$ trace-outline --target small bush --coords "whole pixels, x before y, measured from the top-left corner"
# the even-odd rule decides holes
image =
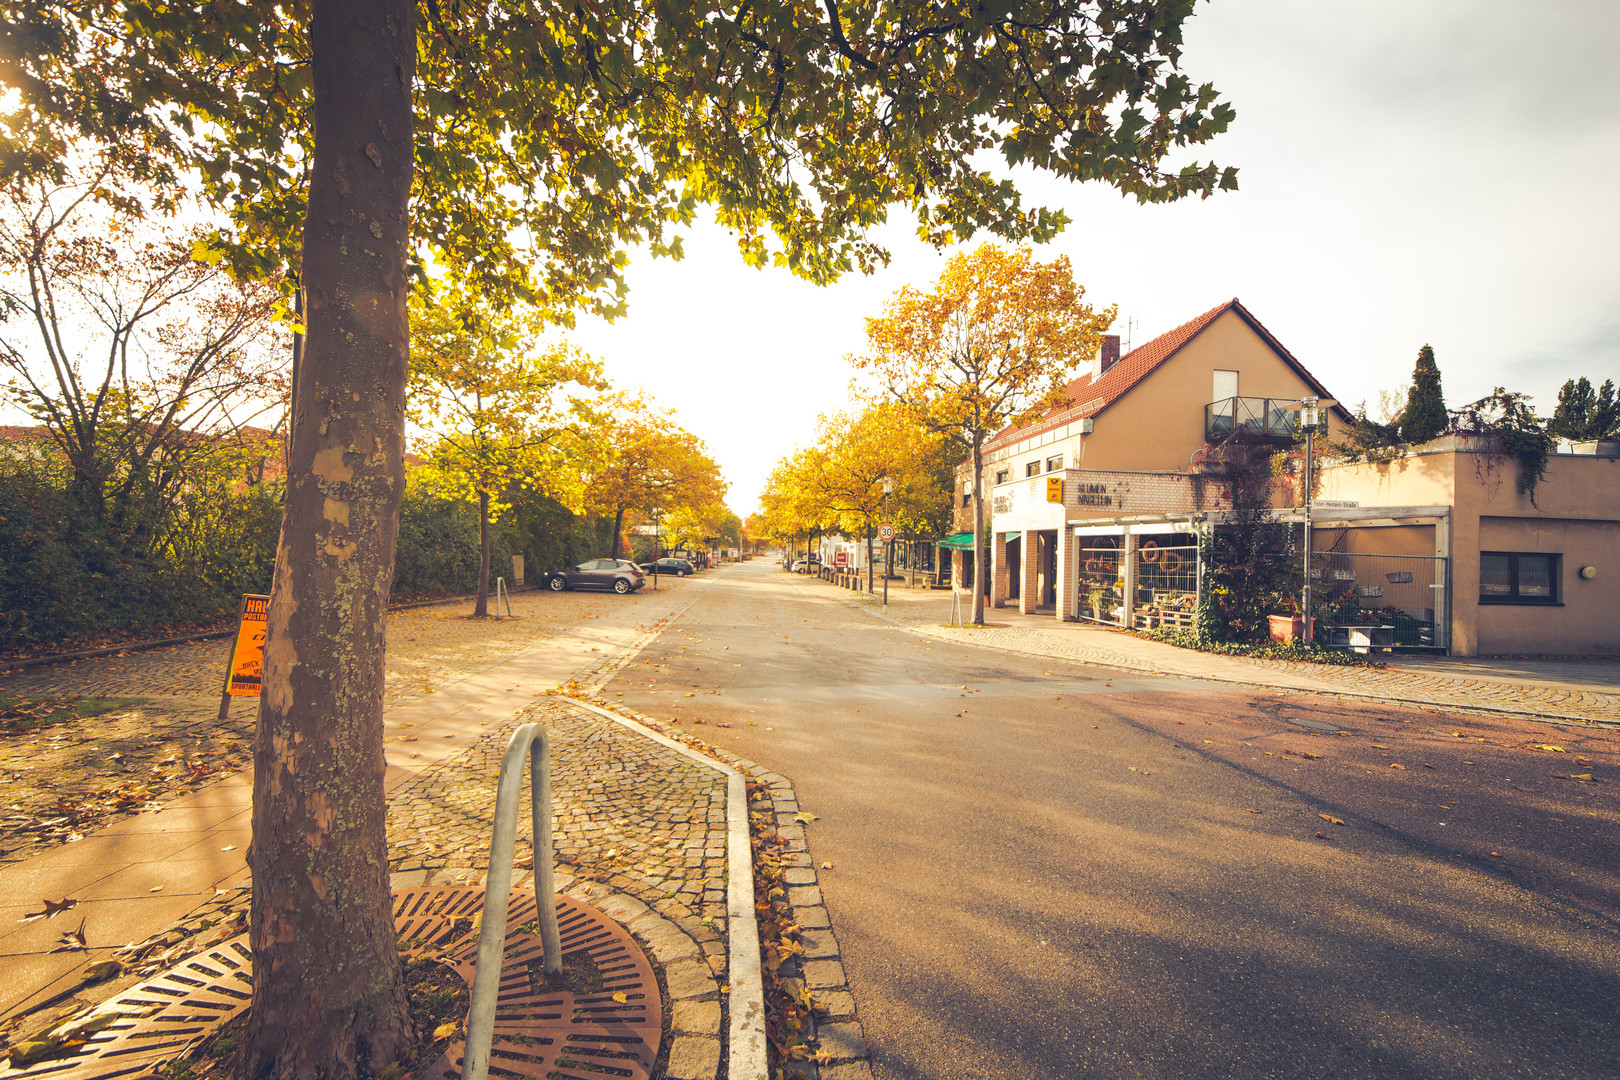
[[[1345,666],[1384,667],[1382,663],[1370,660],[1344,649],[1306,646],[1298,638],[1286,643],[1250,643],[1215,641],[1200,642],[1194,630],[1175,628],[1161,628],[1149,631],[1129,631],[1137,635],[1179,647],[1208,653],[1264,659],[1283,660]]]

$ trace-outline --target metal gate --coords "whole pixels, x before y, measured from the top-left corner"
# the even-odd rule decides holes
[[[1082,620],[1099,622],[1110,625],[1124,625],[1124,581],[1121,561],[1122,551],[1116,547],[1080,548],[1078,553],[1079,561],[1078,587],[1079,615]]]
[[[1199,581],[1199,552],[1196,545],[1173,545],[1160,547],[1153,538],[1145,538],[1138,547],[1136,555],[1134,620],[1137,629],[1192,629],[1198,595]]]
[[[1449,644],[1449,566],[1445,557],[1331,552],[1315,552],[1312,557],[1313,603],[1318,644],[1345,647],[1361,652],[1396,650],[1445,652]]]

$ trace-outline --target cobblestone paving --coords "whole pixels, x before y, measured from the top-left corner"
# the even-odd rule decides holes
[[[846,590],[815,579],[798,578],[808,587],[827,590],[865,611],[923,635],[942,640],[988,646],[1042,656],[1162,674],[1225,678],[1252,684],[1374,697],[1386,700],[1456,709],[1480,709],[1563,719],[1620,723],[1620,695],[1556,686],[1539,687],[1484,679],[1440,675],[1397,668],[1346,667],[1241,657],[1219,657],[1224,674],[1182,668],[1141,655],[1080,642],[1071,631],[1014,626],[963,628],[944,626],[950,610],[949,594],[934,593],[924,597],[894,597],[886,610],[877,598]],[[987,609],[986,622],[996,622],[997,611]],[[1208,654],[1192,654],[1200,661]]]
[[[236,699],[225,722],[216,719],[230,641],[221,639],[26,669],[0,675],[0,693],[26,696],[77,696],[132,699],[129,709],[0,740],[0,780],[5,790],[0,823],[0,865],[20,860],[106,822],[117,813],[96,808],[118,802],[111,790],[130,784],[140,784],[144,800],[128,800],[127,813],[186,790],[204,777],[185,765],[189,760],[214,780],[248,764],[257,699]],[[512,596],[513,619],[471,619],[469,600],[390,612],[385,702],[398,706],[516,656],[540,642],[598,619],[607,611],[651,599],[643,593],[625,596],[570,592],[558,594],[534,590]],[[22,830],[16,822],[61,820],[67,823],[44,834]],[[64,820],[64,805],[78,809],[82,820]],[[687,587],[685,582],[670,582],[665,587]]]
[[[556,861],[577,875],[660,900],[674,900],[705,918],[725,918],[725,776],[558,697],[538,701],[467,749],[425,771],[390,794],[391,869],[396,873],[422,872],[425,884],[443,884],[479,878],[486,872],[496,777],[511,733],[520,723],[539,720],[546,728],[551,746]],[[525,789],[518,815],[519,863],[531,860],[528,793]]]

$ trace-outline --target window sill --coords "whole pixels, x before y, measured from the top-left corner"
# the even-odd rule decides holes
[[[1478,600],[1478,606],[1544,607],[1548,608],[1566,606],[1562,601],[1524,599],[1482,598]]]

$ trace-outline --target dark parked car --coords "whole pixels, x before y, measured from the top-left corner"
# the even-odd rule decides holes
[[[543,585],[554,592],[574,588],[588,588],[609,589],[620,594],[626,594],[641,588],[646,581],[641,570],[635,563],[626,560],[596,559],[549,573]]]
[[[682,577],[695,573],[695,567],[686,559],[667,557],[651,562],[641,564],[641,568],[644,574],[653,574],[656,565],[656,570],[659,575],[670,575]]]

